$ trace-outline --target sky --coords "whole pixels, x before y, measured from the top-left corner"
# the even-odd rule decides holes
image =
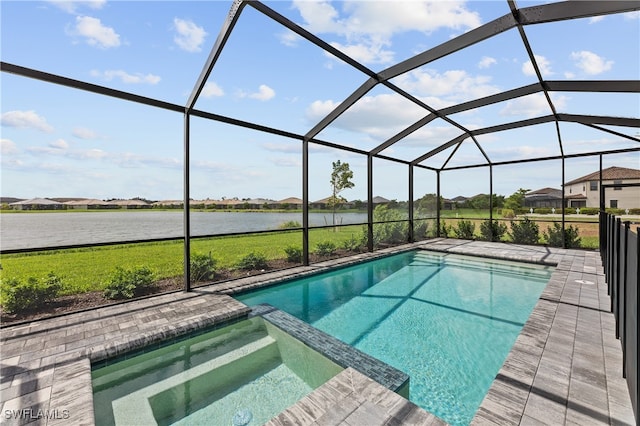
[[[181,114],[64,87],[1,72],[1,196],[22,198],[53,197],[183,199],[184,118]],[[0,1],[2,61],[185,106],[231,8],[231,1]],[[369,77],[250,7],[245,7],[194,108],[304,136]],[[271,8],[377,73],[509,13],[507,1],[341,1],[264,1]],[[194,117],[190,118],[190,198],[197,199],[302,197],[302,148],[299,140]],[[525,31],[544,80],[637,80],[640,73],[640,14],[636,12],[526,26]],[[437,109],[538,82],[519,33],[513,29],[393,78],[390,82]],[[426,115],[426,110],[378,84],[345,113],[317,134],[316,139],[369,151]],[[555,123],[482,135],[476,139],[493,162],[547,157],[561,154]],[[332,161],[349,162],[355,186],[340,193],[345,199],[367,199],[367,160],[363,155],[310,143],[309,149],[309,199],[313,201],[329,196]],[[599,115],[640,118],[640,94],[555,92],[550,95],[559,113]],[[536,94],[456,114],[449,117],[470,130],[551,114],[543,94]],[[561,161],[556,160],[493,167],[493,193],[507,196],[522,188],[531,190],[562,185]],[[410,161],[462,134],[459,129],[439,118],[383,151],[383,155]],[[638,142],[575,123],[560,123],[564,154],[638,147]],[[441,194],[447,198],[489,193],[489,167],[445,171],[441,172]],[[373,182],[374,195],[399,200],[408,200],[407,165],[375,158]],[[454,153],[452,148],[420,163],[438,169],[487,162],[474,142],[468,138]],[[565,182],[598,170],[599,157],[580,157],[565,160]],[[436,191],[435,172],[417,167],[414,172],[414,198]],[[640,168],[639,152],[604,156],[603,165]],[[638,138],[640,129],[602,126]],[[544,3],[539,2],[517,2],[520,8]]]

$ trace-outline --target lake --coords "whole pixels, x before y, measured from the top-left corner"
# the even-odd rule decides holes
[[[9,250],[111,242],[121,242],[149,239],[179,237],[183,236],[183,214],[181,210],[171,211],[159,211],[138,210],[132,211],[60,212],[34,213],[13,213],[0,215],[0,249]],[[191,212],[191,235],[196,236],[238,233],[278,229],[284,223],[290,221],[302,222],[302,213],[248,212]],[[336,223],[349,224],[362,223],[367,221],[367,213],[336,213]],[[309,213],[309,226],[331,225],[332,221],[332,213]]]

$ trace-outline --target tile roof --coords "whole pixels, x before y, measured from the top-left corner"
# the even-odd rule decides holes
[[[636,179],[640,179],[640,170],[628,168],[620,167],[613,166],[602,170],[602,180],[613,180]],[[566,185],[571,185],[577,183],[588,181],[599,180],[600,176],[599,170],[592,173],[578,178],[566,183]]]

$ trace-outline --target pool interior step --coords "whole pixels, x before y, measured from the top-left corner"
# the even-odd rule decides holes
[[[212,400],[225,395],[248,381],[278,365],[281,361],[276,341],[272,337],[267,335],[182,372],[163,380],[145,387],[112,402],[115,424],[158,424],[157,418],[163,423],[185,416]]]

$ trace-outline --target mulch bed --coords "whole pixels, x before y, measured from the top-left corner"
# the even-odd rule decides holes
[[[121,302],[123,301],[104,298],[102,290],[84,293],[59,297],[45,306],[37,310],[14,313],[5,313],[0,306],[0,324],[5,325],[31,321],[50,317],[104,306]],[[261,270],[246,270],[228,269],[216,271],[216,275],[213,283],[220,282],[256,275],[297,266],[298,264],[280,260],[268,261],[268,268]],[[154,286],[138,297],[155,295],[184,289],[182,277],[178,277],[157,281]],[[312,256],[312,261],[326,260],[336,256],[319,258]],[[213,282],[199,283],[200,286],[211,284]],[[198,287],[197,283],[192,287]]]

